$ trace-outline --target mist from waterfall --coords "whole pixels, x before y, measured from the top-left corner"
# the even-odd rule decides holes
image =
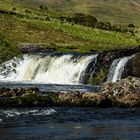
[[[22,59],[20,58],[15,58],[11,60],[0,65],[0,81],[24,81],[40,83],[63,84],[81,84],[80,80],[90,62],[93,61],[96,63],[96,60],[98,55],[97,54],[83,55],[65,54],[57,55],[52,55],[46,54],[48,55],[24,55]]]
[[[121,80],[123,72],[124,72],[126,64],[127,64],[129,60],[130,60],[135,56],[133,55],[131,56],[125,57],[117,59],[116,59],[113,61],[109,71],[109,73],[107,77],[107,82],[114,82],[112,83],[119,81],[117,80]]]

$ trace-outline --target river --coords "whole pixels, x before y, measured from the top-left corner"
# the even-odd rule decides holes
[[[32,140],[30,139],[36,140],[40,139],[41,140],[89,140],[100,139],[125,140],[140,139],[140,109],[138,108],[129,109],[109,108],[104,109],[96,108],[57,108],[52,108],[12,108],[0,109],[0,139],[9,140]]]

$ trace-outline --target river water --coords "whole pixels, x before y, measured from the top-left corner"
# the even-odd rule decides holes
[[[0,81],[0,88],[6,87],[7,88],[27,88],[36,87],[41,91],[50,91],[54,92],[63,91],[61,92],[66,91],[73,91],[88,92],[95,92],[100,91],[100,87],[98,86],[81,85],[69,85],[53,84],[37,83],[30,82],[26,82],[22,81],[23,82],[11,81],[6,81],[4,82]]]
[[[0,108],[0,140],[99,140],[97,139],[106,140],[136,140],[140,140],[140,108],[127,109],[113,108],[71,108],[59,107],[47,108]],[[7,62],[0,65],[0,88],[5,87],[13,88],[22,87],[22,88],[35,87],[39,88],[42,91],[71,91],[92,92],[96,92],[100,90],[100,87],[94,86],[82,85],[87,77],[94,74],[98,55],[94,54],[85,55],[65,54],[57,55],[59,54],[46,54],[44,55],[40,54],[38,55],[25,55],[23,59],[19,59],[15,58]],[[121,63],[113,63],[112,69],[120,75],[120,71],[125,64],[125,59],[122,59]],[[110,74],[110,77],[115,74]],[[92,64],[92,67],[89,66]]]
[[[129,109],[109,108],[105,109],[93,108],[57,108],[18,108],[0,109],[0,139],[3,140],[88,140],[109,139],[116,140],[130,140],[134,139],[139,140],[140,138],[140,109],[138,108]]]
[[[53,107],[42,108],[0,108],[0,140],[95,140],[101,139],[106,140],[107,139],[118,140],[140,140],[140,108],[125,109],[115,108],[77,108]],[[0,82],[0,88],[3,87],[15,88],[16,87],[37,87],[43,91],[84,91],[82,92],[97,91],[101,89],[97,86],[93,87],[84,85],[66,85],[48,84],[44,84],[17,82]]]
[[[127,109],[113,108],[78,108],[52,107],[54,108],[49,107],[45,108],[40,108],[0,108],[0,140],[91,140],[98,139],[129,140],[135,139],[140,140],[140,108]],[[85,92],[92,91],[99,91],[99,86],[95,87],[83,85],[73,85],[41,84],[18,82],[0,82],[0,88],[3,87],[15,88],[16,87],[37,87],[43,91],[81,91]]]

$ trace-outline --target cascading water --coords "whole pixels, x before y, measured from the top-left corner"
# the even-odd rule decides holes
[[[85,55],[64,54],[59,55],[42,54],[44,55],[24,55],[22,59],[15,58],[7,62],[0,65],[0,81],[4,80],[5,81],[24,81],[42,83],[61,84],[81,84],[81,83],[80,79],[84,72],[85,72],[86,68],[91,61],[95,61],[96,64],[96,62],[97,54]]]
[[[107,77],[107,82],[115,82],[119,80],[121,80],[122,75],[124,71],[125,67],[129,60],[130,60],[135,56],[133,55],[131,56],[125,57],[117,59],[114,60],[110,68],[109,73]]]

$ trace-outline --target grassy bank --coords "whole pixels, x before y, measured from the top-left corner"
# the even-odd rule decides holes
[[[10,43],[2,36],[0,36],[0,65],[3,61],[4,62],[10,59],[11,59],[16,56],[20,56],[20,52],[18,52],[15,46]]]
[[[37,43],[41,45],[46,48],[52,48],[56,51],[77,52],[83,52],[96,51],[94,50],[100,51],[113,50],[125,48],[129,47],[138,46],[140,43],[140,39],[138,34],[134,31],[133,33],[127,32],[123,33],[121,32],[111,31],[107,31],[94,28],[90,27],[87,27],[71,23],[61,21],[54,17],[55,13],[44,10],[43,11],[35,6],[29,7],[24,6],[19,4],[17,5],[11,5],[11,3],[3,2],[4,1],[0,2],[0,10],[2,11],[0,14],[0,23],[1,27],[0,29],[0,33],[9,43],[14,45],[15,46],[19,45],[21,43]],[[9,11],[7,12],[2,12],[4,11]],[[137,29],[132,29],[135,30]]]

